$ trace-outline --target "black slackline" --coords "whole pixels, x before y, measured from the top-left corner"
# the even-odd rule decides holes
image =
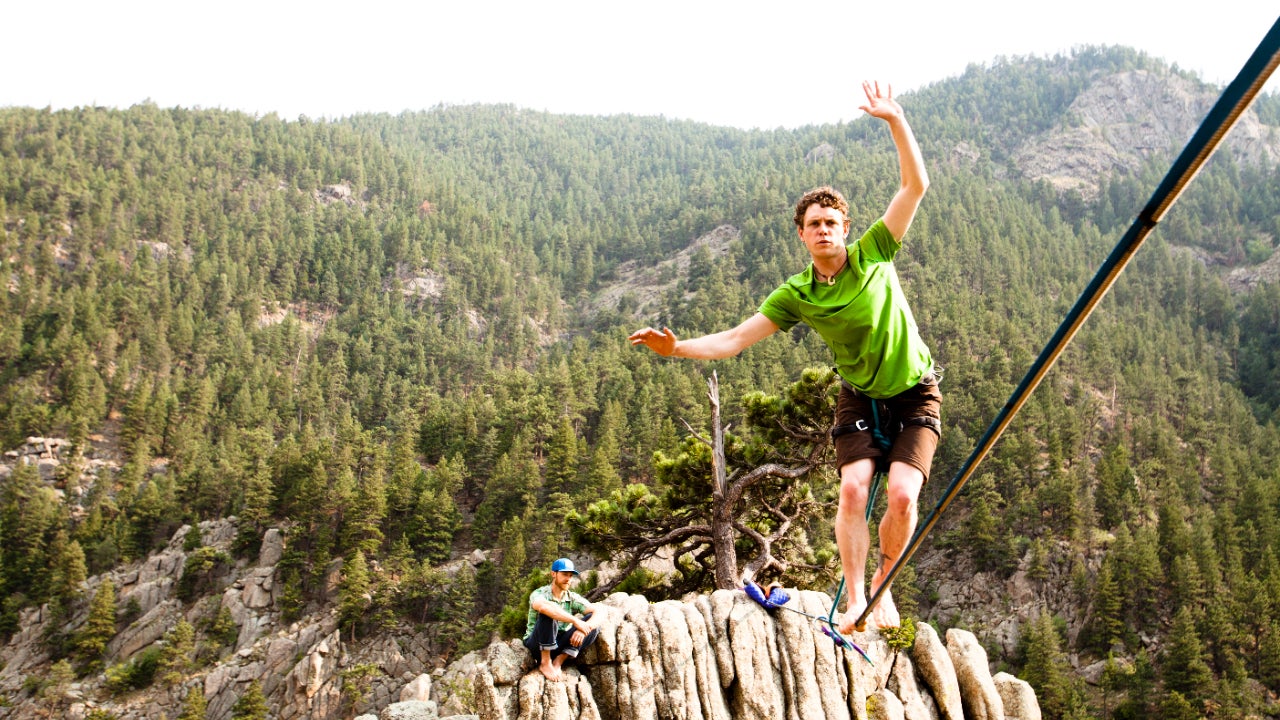
[[[1133,255],[1215,150],[1222,139],[1252,102],[1280,61],[1280,21],[1279,17],[1238,75],[1225,90],[1177,159],[1147,204],[1104,263],[1002,409],[948,487],[938,504],[920,525],[854,624],[860,630],[865,626],[866,619],[882,595],[954,498],[1036,388],[1076,333],[1110,288]]]

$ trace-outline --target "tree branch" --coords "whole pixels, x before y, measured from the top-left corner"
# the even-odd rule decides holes
[[[638,567],[646,559],[653,556],[662,547],[693,537],[701,536],[710,539],[711,535],[711,527],[704,525],[694,525],[674,529],[659,537],[644,540],[622,553],[630,560],[614,579],[589,591],[586,596],[593,601],[610,592]]]

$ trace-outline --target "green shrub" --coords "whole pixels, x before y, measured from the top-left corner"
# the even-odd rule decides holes
[[[176,591],[177,597],[185,602],[189,602],[205,591],[212,588],[216,578],[224,568],[231,564],[231,558],[225,553],[214,548],[203,546],[188,555]]]
[[[154,681],[159,664],[161,653],[160,648],[152,646],[146,649],[128,663],[121,663],[106,669],[106,686],[112,694],[119,695],[130,691],[147,687]]]

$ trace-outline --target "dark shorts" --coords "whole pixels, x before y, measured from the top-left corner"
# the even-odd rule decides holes
[[[933,418],[940,429],[941,395],[936,374],[930,372],[919,384],[891,398],[880,400],[882,421],[886,408],[890,416],[889,427],[898,433],[892,437],[892,447],[887,457],[888,462],[904,462],[920,470],[927,482],[930,474],[932,460],[940,437],[939,431],[926,425],[910,424],[911,418]],[[835,427],[859,426],[869,427],[873,420],[871,399],[843,382],[837,403]],[[877,445],[870,431],[855,431],[841,434],[834,439],[838,469],[863,458],[880,458],[884,455]]]

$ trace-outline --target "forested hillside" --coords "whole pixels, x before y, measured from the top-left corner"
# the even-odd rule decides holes
[[[715,370],[740,467],[794,450],[770,432],[794,383],[821,397],[828,350],[802,327],[718,363],[666,360],[627,346],[632,329],[666,323],[682,337],[722,329],[749,315],[772,288],[808,261],[789,218],[803,190],[832,183],[849,197],[856,229],[875,221],[898,185],[889,133],[871,119],[795,130],[745,131],[656,118],[560,116],[502,106],[442,107],[416,113],[317,120],[140,105],[125,110],[0,108],[0,445],[10,451],[30,437],[66,438],[77,451],[59,464],[0,467],[0,636],[18,632],[21,609],[42,604],[70,619],[90,604],[81,581],[164,546],[182,524],[237,516],[237,554],[254,555],[267,528],[284,528],[288,547],[277,572],[292,620],[324,607],[326,568],[341,558],[343,631],[370,636],[397,622],[424,623],[444,657],[516,631],[530,586],[559,555],[606,561],[607,537],[567,530],[566,516],[609,524],[695,516],[706,501],[708,457],[683,423],[707,433],[706,377]],[[1020,619],[1020,648],[991,655],[1032,682],[1049,717],[1172,717],[1280,715],[1280,437],[1274,422],[1280,403],[1280,285],[1272,253],[1280,236],[1280,176],[1271,154],[1221,151],[1143,248],[924,549],[952,574],[913,573],[902,604],[935,623],[988,631],[981,607],[944,611],[948,581],[1030,579],[1042,614]],[[1212,101],[1217,91],[1130,50],[1106,48],[1050,59],[1005,59],[900,98],[923,149],[933,183],[896,264],[925,338],[945,371],[944,437],[921,508],[927,511],[1153,189],[1186,136],[1088,178],[1092,191],[1062,190],[1028,171],[1027,151],[1080,124],[1077,101],[1100,82],[1136,72]],[[835,472],[827,465],[804,481],[817,506],[799,540],[779,549],[797,568],[784,582],[831,590]],[[622,586],[654,599],[713,586],[707,558],[683,559],[671,578],[637,571]],[[104,630],[70,625],[46,642],[81,675],[101,668]],[[1248,118],[1262,128],[1256,148],[1280,145],[1280,98],[1264,95]],[[191,580],[189,601],[215,591]],[[478,548],[484,562],[449,566]],[[656,268],[652,284],[633,284],[644,268]],[[718,238],[666,263],[715,230]],[[1105,661],[1101,678],[1075,671]],[[207,554],[203,570],[235,559]]]

